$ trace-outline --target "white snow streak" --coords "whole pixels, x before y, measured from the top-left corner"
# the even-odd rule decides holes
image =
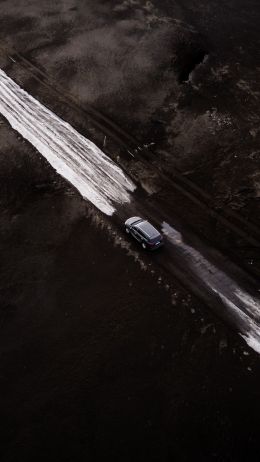
[[[260,329],[258,324],[249,316],[227,297],[213,288],[212,288],[215,293],[219,296],[226,306],[230,308],[241,324],[247,327],[244,331],[239,333],[244,339],[250,347],[260,354]]]
[[[10,125],[34,146],[48,161],[57,172],[75,186],[82,196],[90,201],[105,214],[110,215],[116,210],[114,204],[119,203],[130,202],[129,192],[135,189],[134,184],[126,177],[121,169],[93,143],[81,135],[69,125],[41,104],[21,88],[0,69],[0,113],[9,121]]]
[[[189,265],[199,276],[203,281],[214,293],[218,295],[227,308],[231,311],[233,317],[240,331],[240,335],[246,340],[247,344],[257,352],[260,353],[260,300],[253,297],[241,289],[232,278],[205,259],[202,254],[192,247],[184,242],[181,233],[176,230],[167,223],[163,222],[161,231],[165,234],[175,247],[181,249]]]

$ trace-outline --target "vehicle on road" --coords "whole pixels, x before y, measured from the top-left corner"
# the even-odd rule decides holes
[[[150,223],[146,220],[139,217],[132,217],[125,221],[125,230],[127,234],[131,234],[142,246],[145,249],[155,250],[163,245],[163,240],[162,236],[158,230]]]

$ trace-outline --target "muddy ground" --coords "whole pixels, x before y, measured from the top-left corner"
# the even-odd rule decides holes
[[[196,457],[202,460],[258,460],[259,359],[238,337],[195,298],[173,281],[170,292],[163,279],[158,281],[158,275],[149,270],[149,259],[136,260],[135,247],[131,246],[117,233],[108,234],[110,222],[79,197],[75,190],[53,172],[50,165],[4,123],[1,127],[1,183],[3,189],[1,210],[1,461],[30,460],[80,460],[84,457],[94,460],[109,458],[116,460],[192,460]]]
[[[50,79],[51,86],[59,85],[63,95],[72,95],[82,107],[94,109],[119,125],[136,140],[135,147],[150,147],[137,152],[139,156],[152,159],[155,169],[174,176],[177,168],[186,180],[208,194],[209,206],[220,214],[234,212],[245,220],[243,228],[250,236],[253,232],[246,222],[259,224],[259,72],[260,64],[258,31],[259,9],[257,2],[232,2],[228,4],[216,2],[150,2],[135,0],[123,1],[83,2],[65,1],[41,5],[35,0],[27,4],[11,1],[3,1],[0,22],[1,47],[5,47],[5,56],[12,55],[12,46],[25,57]],[[222,223],[212,224],[196,204],[185,204],[185,213],[180,212],[194,230],[226,254],[233,248],[232,258],[241,260],[249,272],[260,275],[260,253],[253,242],[249,245],[232,233],[227,239]],[[84,113],[78,121],[68,105],[66,110],[59,107],[59,98],[39,88],[41,83],[10,60],[3,65],[20,84],[101,146],[106,135],[106,146],[112,154],[117,150],[110,135],[99,127],[98,133],[84,127]],[[133,168],[139,172],[143,169],[135,159]],[[176,210],[183,199],[176,197]],[[147,175],[145,168],[142,177]],[[218,233],[213,230],[217,225]]]
[[[13,46],[36,63],[67,91],[77,97],[84,104],[90,104],[112,118],[139,139],[141,143],[153,143],[159,160],[166,163],[166,168],[176,165],[192,179],[212,193],[214,206],[222,207],[229,206],[255,221],[259,221],[259,136],[260,60],[258,27],[260,18],[258,1],[246,2],[242,0],[229,2],[207,1],[194,2],[190,0],[154,2],[140,0],[84,2],[70,0],[44,3],[44,7],[35,1],[24,3],[7,0],[1,3],[1,24],[0,35],[3,44]]]
[[[131,248],[117,231],[110,232],[111,223],[80,198],[76,191],[54,173],[48,164],[1,119],[0,123],[1,237],[0,295],[1,317],[0,351],[1,355],[1,457],[2,461],[33,460],[101,460],[109,457],[115,460],[209,460],[226,461],[259,460],[258,437],[259,393],[259,360],[233,332],[212,314],[209,308],[173,280],[171,289],[149,269],[149,259]],[[200,2],[89,1],[25,2],[7,0],[0,2],[0,47],[14,47],[77,99],[81,105],[95,108],[116,122],[143,144],[153,143],[153,162],[157,169],[179,170],[212,196],[212,207],[230,207],[257,224],[259,216],[259,36],[258,31],[260,8],[256,1]],[[53,94],[9,59],[6,52],[1,63],[10,74],[58,113],[78,127],[84,126],[84,120],[76,119],[64,102],[54,101]],[[194,220],[194,212],[186,205],[185,224],[192,217],[192,227],[207,234],[207,221]],[[93,138],[101,144],[105,134],[94,129]],[[175,195],[176,209],[182,207],[181,199]]]

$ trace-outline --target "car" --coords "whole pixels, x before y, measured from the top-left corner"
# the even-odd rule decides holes
[[[142,246],[145,249],[155,250],[163,245],[163,240],[162,236],[158,230],[148,221],[140,217],[131,217],[125,221],[125,229],[126,233],[132,235]]]

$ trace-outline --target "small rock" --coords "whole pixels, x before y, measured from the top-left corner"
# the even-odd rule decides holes
[[[224,338],[220,340],[219,345],[219,350],[221,351],[223,349],[227,348],[227,340]]]

